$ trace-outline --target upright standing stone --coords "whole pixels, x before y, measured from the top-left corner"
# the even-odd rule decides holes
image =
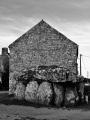
[[[64,94],[64,90],[63,86],[57,84],[53,84],[54,88],[55,98],[55,102],[56,106],[61,106],[62,101],[63,103]]]
[[[15,94],[15,98],[19,100],[23,100],[25,97],[25,87],[22,83],[18,83],[16,87],[15,93],[13,94]]]
[[[36,81],[32,81],[28,83],[26,88],[25,95],[25,99],[28,101],[37,103],[38,102],[37,93],[39,85],[38,84]]]
[[[64,105],[66,106],[70,106],[75,104],[75,90],[72,88],[67,87],[66,90],[65,94],[65,98],[64,102],[65,100]]]
[[[51,83],[47,82],[42,82],[40,86],[39,87],[37,97],[38,95],[39,103],[45,105],[49,105],[52,99],[53,93]]]

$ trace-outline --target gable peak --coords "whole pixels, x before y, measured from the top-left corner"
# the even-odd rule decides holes
[[[43,19],[38,23],[46,23]]]

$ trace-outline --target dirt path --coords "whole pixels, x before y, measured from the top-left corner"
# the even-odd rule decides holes
[[[78,108],[74,108],[66,109],[60,108],[58,109],[59,108],[49,107],[51,108],[43,107],[34,107],[31,105],[26,104],[21,102],[14,101],[13,99],[8,97],[7,94],[8,93],[1,93],[0,96],[0,119],[3,120],[90,120],[90,104],[88,105],[79,106]]]

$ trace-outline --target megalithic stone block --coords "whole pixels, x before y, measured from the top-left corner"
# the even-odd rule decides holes
[[[21,84],[23,83],[18,83],[16,87],[16,89],[14,93],[15,94],[15,98],[19,100],[21,100],[25,99],[25,85]]]
[[[47,82],[42,82],[39,87],[38,90],[38,95],[37,93],[39,104],[48,105],[49,105],[52,99],[53,95],[53,93],[51,83]]]
[[[62,103],[64,98],[64,87],[62,85],[54,84],[56,83],[53,84],[55,97],[55,101],[54,101],[56,106],[61,106]]]
[[[37,93],[39,85],[38,85],[37,81],[32,81],[28,83],[26,87],[25,95],[25,99],[28,101],[38,103],[38,100]]]
[[[43,67],[42,69],[42,67],[38,69],[35,70],[35,72],[34,77],[42,80],[54,82],[65,82],[66,81],[66,77],[67,69],[60,67],[56,67],[46,66],[45,68]]]
[[[67,106],[73,106],[75,103],[75,89],[68,87],[66,89],[64,101],[64,105]]]

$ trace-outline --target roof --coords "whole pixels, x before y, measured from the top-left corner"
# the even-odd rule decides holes
[[[47,26],[52,29],[58,34],[61,36],[63,36],[63,37],[68,39],[69,41],[78,46],[77,44],[69,39],[64,35],[55,29],[47,23],[42,19],[41,21],[29,30],[25,33],[12,43],[8,46],[11,50],[13,47],[14,45],[15,47],[15,43],[16,44],[22,40],[21,38],[25,37],[26,35],[26,38],[28,34],[29,35],[31,33],[32,29],[33,29],[38,26],[40,26],[40,30],[43,25],[46,26]]]

